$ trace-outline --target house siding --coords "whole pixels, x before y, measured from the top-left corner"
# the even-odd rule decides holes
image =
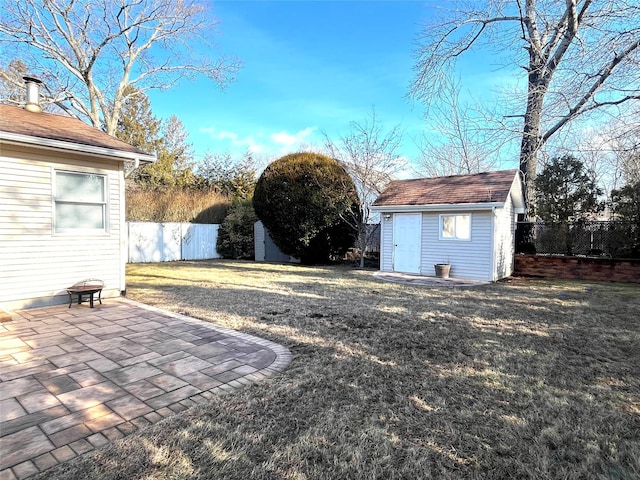
[[[422,242],[421,275],[434,275],[434,263],[447,263],[451,264],[450,277],[477,280],[491,280],[491,237],[492,233],[491,224],[492,211],[456,212],[456,214],[471,213],[471,237],[470,241],[454,240],[440,240],[439,235],[439,215],[452,213],[448,211],[423,213],[422,232]]]
[[[64,288],[86,278],[99,278],[105,281],[104,297],[118,295],[124,288],[124,271],[123,244],[126,240],[124,231],[123,186],[124,178],[122,162],[77,154],[22,148],[3,144],[0,159],[0,304],[7,309],[27,308],[66,302],[69,298]],[[53,233],[53,202],[52,177],[56,169],[104,174],[107,178],[108,194],[107,232],[96,234],[73,234]]]

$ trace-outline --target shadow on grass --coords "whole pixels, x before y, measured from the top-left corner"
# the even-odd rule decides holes
[[[338,269],[343,271],[356,270],[351,266],[342,264],[334,265],[305,265],[293,263],[283,263],[257,262],[250,260],[236,260],[214,259],[212,260],[192,260],[169,262],[142,264],[130,264],[132,268],[151,266],[157,266],[160,268],[172,267],[177,268],[217,269],[222,268],[234,270],[241,272],[253,272],[261,274],[282,274],[283,270],[301,276],[305,276],[316,277],[322,274],[329,274],[334,275]]]

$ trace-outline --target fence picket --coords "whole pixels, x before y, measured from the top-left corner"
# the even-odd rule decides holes
[[[137,263],[160,262],[182,260],[193,260],[221,258],[216,249],[217,236],[219,225],[215,224],[169,223],[138,222],[128,222],[128,263]]]

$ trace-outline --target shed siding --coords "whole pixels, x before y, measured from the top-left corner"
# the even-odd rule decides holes
[[[255,260],[260,262],[264,262],[266,258],[265,251],[265,229],[261,221],[254,222],[254,244]]]
[[[423,213],[422,235],[421,275],[434,275],[434,263],[449,263],[451,267],[450,276],[460,278],[476,280],[491,280],[491,240],[492,230],[491,221],[492,211],[475,211],[471,213],[471,241],[449,240],[439,240],[439,215],[452,212],[443,211]],[[470,212],[458,212],[462,214]]]
[[[124,289],[124,261],[122,254],[124,211],[121,206],[124,177],[122,163],[117,161],[73,154],[65,154],[52,151],[46,152],[3,145],[0,160],[0,304],[9,309],[31,307],[66,302],[68,297],[64,288],[86,278],[99,278],[105,281],[104,297],[117,294]],[[55,169],[99,173],[107,176],[108,194],[108,233],[83,235],[53,233],[53,205],[52,176]]]
[[[381,271],[393,271],[393,216],[391,215],[389,219],[385,219],[383,214],[381,220],[381,232],[380,267]]]
[[[498,280],[511,275],[513,271],[513,267],[515,244],[515,229],[516,225],[511,198],[505,203],[505,207],[497,210],[494,222],[494,240],[495,272],[493,280]]]

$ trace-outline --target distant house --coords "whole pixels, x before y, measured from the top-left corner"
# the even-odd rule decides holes
[[[434,275],[434,264],[450,264],[450,276],[456,278],[493,281],[509,276],[513,272],[516,214],[525,212],[525,206],[521,178],[518,170],[505,170],[477,174],[393,181],[374,203],[372,210],[381,214],[381,270],[426,275]]]
[[[29,95],[26,108],[0,105],[0,307],[9,310],[62,303],[68,300],[65,288],[83,279],[98,278],[106,282],[102,298],[118,295],[125,290],[125,264],[127,257],[125,210],[124,163],[153,162],[156,158],[74,118],[41,112],[38,103],[37,81],[26,78]]]

